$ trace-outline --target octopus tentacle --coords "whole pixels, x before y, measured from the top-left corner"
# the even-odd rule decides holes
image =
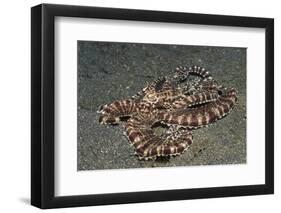
[[[193,129],[208,125],[222,118],[228,114],[233,108],[237,101],[237,91],[232,88],[230,89],[224,89],[223,94],[219,96],[217,100],[213,102],[210,102],[200,107],[194,108],[183,108],[168,113],[166,112],[160,112],[157,117],[157,119],[162,121],[163,123],[184,126]]]
[[[146,152],[145,153],[144,157],[164,156],[169,156],[178,155],[182,153],[187,150],[192,143],[192,136],[191,131],[185,130],[178,130],[178,131],[165,135],[165,139],[163,139],[162,143],[155,146]]]
[[[173,102],[173,110],[183,108],[190,107],[210,102],[217,100],[218,96],[219,96],[217,91],[212,92],[206,91],[202,91],[204,92],[197,93],[193,95],[185,96]]]
[[[173,74],[173,78],[176,79],[178,79],[180,81],[185,81],[189,75],[196,75],[202,78],[203,79],[207,79],[211,80],[213,79],[209,71],[204,68],[199,66],[194,65],[190,67],[182,66],[180,66],[175,69],[175,73]]]
[[[134,118],[130,118],[125,126],[127,136],[132,145],[134,146],[136,155],[141,159],[145,159],[146,160],[150,159],[154,159],[161,156],[171,156],[178,155],[182,153],[187,150],[192,143],[192,136],[191,132],[185,129],[182,129],[170,132],[165,133],[165,136],[157,136],[153,131],[150,125],[144,125],[138,120]]]
[[[120,117],[123,117],[132,115],[137,109],[137,105],[135,101],[131,99],[128,99],[124,100],[114,101],[114,102],[110,104],[106,104],[100,107],[100,110],[97,112],[102,114],[101,115],[99,119],[99,122],[102,124],[115,124],[119,122],[120,121]]]

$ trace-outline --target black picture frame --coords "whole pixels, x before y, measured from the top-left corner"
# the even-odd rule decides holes
[[[31,8],[31,204],[43,209],[50,208],[70,207],[113,204],[146,202],[175,200],[237,196],[268,194],[274,193],[274,20],[270,18],[262,18],[185,13],[157,11],[106,8],[98,7],[74,6],[46,4],[42,4]],[[265,83],[266,103],[265,110],[266,120],[265,151],[265,184],[259,185],[233,186],[207,188],[154,191],[122,193],[65,196],[56,197],[54,194],[55,184],[54,156],[55,142],[54,131],[55,133],[55,115],[54,54],[55,47],[54,40],[54,21],[57,16],[70,17],[93,18],[107,19],[170,23],[196,24],[205,25],[230,26],[257,28],[264,28],[266,33],[265,63]]]

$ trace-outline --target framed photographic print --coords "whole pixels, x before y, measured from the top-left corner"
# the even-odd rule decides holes
[[[51,208],[143,202],[267,194],[272,194],[274,190],[274,27],[274,19],[266,18],[246,17],[155,11],[43,4],[31,8],[31,59],[32,132],[31,147],[31,204],[41,208]]]

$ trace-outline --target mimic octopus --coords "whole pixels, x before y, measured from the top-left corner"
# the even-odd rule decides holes
[[[206,69],[198,66],[185,67],[181,66],[175,69],[172,73],[166,76],[159,78],[148,85],[135,95],[130,98],[123,100],[117,100],[111,103],[101,106],[98,112],[101,114],[99,120],[100,124],[117,124],[122,121],[125,129],[124,133],[135,150],[135,154],[140,159],[146,160],[179,155],[185,152],[193,143],[192,130],[207,126],[225,117],[234,107],[237,101],[237,90],[233,88],[227,88],[217,83]],[[155,133],[155,127],[160,126],[165,126],[165,131],[160,134]],[[189,82],[188,79],[191,76],[197,76],[197,81]]]

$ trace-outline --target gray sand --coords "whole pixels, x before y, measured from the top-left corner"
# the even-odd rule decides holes
[[[242,48],[166,45],[116,43],[102,42],[78,41],[78,161],[77,170],[138,168],[198,165],[246,164],[246,49]],[[188,66],[195,65],[207,68],[218,82],[227,87],[235,87],[238,91],[238,104],[230,114],[207,128],[203,128],[193,131],[193,143],[190,149],[183,154],[174,158],[154,161],[140,161],[134,154],[134,149],[129,144],[128,139],[122,135],[123,130],[121,126],[100,125],[98,121],[99,115],[96,111],[100,105],[130,97],[143,88],[146,82],[150,82],[159,77],[168,74],[171,70],[180,65]]]

